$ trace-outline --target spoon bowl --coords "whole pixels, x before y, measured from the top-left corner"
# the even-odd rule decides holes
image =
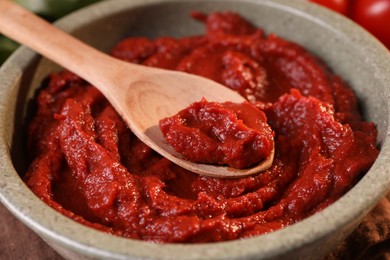
[[[266,170],[272,165],[274,150],[270,156],[252,168],[244,169],[237,169],[229,167],[195,163],[185,160],[171,148],[165,140],[158,126],[159,120],[172,115],[191,104],[204,98],[209,101],[220,102],[230,101],[240,103],[246,100],[237,93],[211,80],[182,72],[165,70],[138,65],[118,60],[91,47],[51,25],[47,22],[8,0],[0,0],[0,6],[2,13],[0,20],[0,32],[9,37],[29,47],[80,76],[99,89],[110,102],[119,114],[138,138],[158,153],[180,166],[195,173],[215,177],[223,177],[227,178],[242,177]]]
[[[186,169],[199,174],[214,177],[222,177],[227,178],[242,177],[258,173],[267,169],[272,165],[274,154],[274,149],[268,158],[255,166],[247,169],[238,169],[226,166],[219,166],[208,164],[195,163],[184,159],[167,143],[158,126],[159,120],[166,117],[171,116],[192,103],[205,98],[210,101],[219,102],[224,102],[227,100],[238,103],[245,101],[242,96],[211,80],[194,75],[175,71],[169,71],[160,69],[150,68],[150,73],[142,76],[139,81],[132,82],[124,95],[122,93],[123,101],[127,106],[121,107],[127,111],[122,111],[122,117],[137,136],[150,147],[174,163]]]

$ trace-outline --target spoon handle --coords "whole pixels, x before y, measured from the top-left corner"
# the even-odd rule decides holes
[[[27,46],[82,77],[95,86],[106,86],[107,79],[117,78],[115,74],[119,72],[114,69],[121,66],[115,66],[121,62],[93,48],[55,27],[43,19],[14,3],[8,0],[0,0],[0,8],[1,12],[0,19],[0,32],[12,39]],[[99,89],[103,92],[106,91]]]

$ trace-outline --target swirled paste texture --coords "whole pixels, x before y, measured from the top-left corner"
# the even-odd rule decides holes
[[[24,179],[33,192],[46,203],[65,215],[79,222],[106,232],[130,238],[159,242],[210,242],[246,238],[273,231],[297,222],[321,210],[345,194],[371,166],[378,155],[375,125],[362,121],[354,93],[338,76],[334,74],[317,58],[300,46],[271,34],[267,35],[238,15],[229,12],[206,15],[193,12],[193,17],[206,24],[206,34],[178,39],[166,37],[151,40],[146,38],[128,38],[118,43],[111,52],[113,56],[131,62],[192,73],[213,79],[240,93],[249,101],[264,111],[275,134],[275,158],[272,167],[261,174],[239,179],[215,179],[190,173],[158,155],[135,137],[101,93],[78,76],[66,71],[51,74],[45,87],[41,89],[36,99],[37,111],[29,126],[28,148],[31,164]]]

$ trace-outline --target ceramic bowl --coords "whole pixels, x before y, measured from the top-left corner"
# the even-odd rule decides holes
[[[72,14],[58,22],[58,26],[105,52],[124,37],[139,35],[150,37],[191,35],[203,32],[203,26],[189,18],[188,14],[192,9],[207,12],[225,10],[237,12],[266,30],[301,44],[320,57],[350,84],[358,96],[365,119],[375,123],[379,132],[378,140],[379,156],[369,171],[347,194],[323,211],[295,224],[278,231],[248,239],[208,244],[158,244],[112,236],[79,224],[55,211],[40,200],[25,186],[20,177],[25,172],[26,164],[22,130],[29,111],[28,102],[44,77],[50,72],[59,69],[56,65],[24,47],[15,52],[0,70],[0,131],[1,135],[0,150],[1,161],[0,180],[0,195],[2,203],[19,219],[32,229],[65,258],[144,259],[202,259],[206,258],[221,259],[267,258],[271,259],[318,258],[330,251],[350,233],[386,193],[390,185],[389,107],[390,103],[390,54],[376,39],[350,21],[334,13],[304,1],[272,0],[219,1],[183,0],[113,0],[100,3]]]

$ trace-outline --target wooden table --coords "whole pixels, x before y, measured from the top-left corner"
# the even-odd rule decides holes
[[[19,259],[38,260],[44,259],[57,260],[64,259],[47,245],[43,240],[27,227],[13,216],[0,202],[0,259],[9,260]]]

